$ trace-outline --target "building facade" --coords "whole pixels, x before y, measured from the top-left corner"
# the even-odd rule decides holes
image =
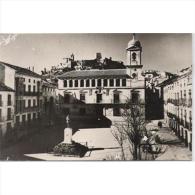
[[[5,97],[6,96],[7,96],[9,99],[11,95],[11,105],[13,106],[11,110],[12,115],[13,115],[12,119],[11,126],[14,130],[28,130],[27,126],[33,125],[35,121],[39,118],[40,118],[41,110],[40,104],[42,93],[41,82],[41,76],[34,72],[28,69],[22,68],[17,66],[2,62],[0,62],[0,67],[1,71],[0,76],[0,81],[2,85],[6,85],[9,89],[15,91],[10,94],[7,95],[8,92],[4,93],[4,96],[2,93],[2,99],[3,97],[6,102]],[[6,111],[6,107],[2,107],[5,109]],[[4,104],[4,106],[9,104]],[[10,100],[6,101],[9,102]]]
[[[94,117],[98,118],[104,116],[120,116],[124,105],[126,104],[127,99],[129,99],[133,102],[138,102],[140,99],[144,104],[145,94],[145,83],[144,78],[142,74],[141,55],[142,49],[140,42],[133,37],[133,38],[128,44],[127,50],[128,62],[125,69],[111,69],[107,70],[105,69],[101,70],[97,69],[85,70],[76,70],[68,72],[58,76],[58,92],[60,107],[63,111],[65,115],[69,115],[74,118],[75,117]]]
[[[190,67],[183,72],[178,76],[175,78],[165,81],[159,85],[163,88],[164,98],[164,117],[165,121],[170,128],[172,128],[179,138],[184,141],[186,146],[191,150],[192,150],[192,67]]]
[[[0,83],[0,137],[3,137],[13,129],[14,125],[14,105],[15,91],[9,87],[2,83]]]

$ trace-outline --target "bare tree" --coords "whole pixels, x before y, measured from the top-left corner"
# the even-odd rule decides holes
[[[117,141],[121,148],[121,160],[125,160],[125,156],[124,147],[123,149],[124,142],[127,138],[127,136],[125,132],[122,124],[120,123],[116,123],[112,126],[111,131],[111,132],[113,136],[116,140]]]
[[[132,101],[128,99],[122,113],[122,116],[124,120],[124,125],[123,123],[122,128],[126,134],[130,144],[130,152],[131,152],[133,156],[133,160],[138,160],[140,159],[139,152],[139,148],[143,135],[144,132],[146,131],[145,126],[145,107],[143,103],[139,100],[135,102],[132,102]]]

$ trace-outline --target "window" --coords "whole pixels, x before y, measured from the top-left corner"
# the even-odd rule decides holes
[[[85,94],[83,93],[80,94],[80,99],[81,101],[85,101]]]
[[[121,116],[120,109],[121,108],[116,108],[118,107],[114,108],[113,109],[113,116]]]
[[[36,113],[33,113],[33,120],[37,119],[36,118]]]
[[[69,87],[72,87],[73,85],[73,84],[72,80],[69,80]]]
[[[8,94],[8,106],[12,105],[11,104],[11,96],[12,95]]]
[[[126,79],[122,79],[122,86],[126,86]]]
[[[102,101],[102,94],[97,94],[97,98],[96,99],[97,103],[101,103]]]
[[[84,108],[80,108],[79,112],[81,116],[82,115],[85,115],[86,113],[86,109]]]
[[[101,87],[101,79],[98,79],[98,83],[97,86],[100,87]]]
[[[64,87],[67,87],[67,80],[64,80]]]
[[[114,96],[114,103],[116,104],[120,103],[120,100],[119,93],[115,93]]]
[[[28,92],[31,92],[31,85],[28,85]]]
[[[92,87],[95,87],[95,79],[92,79]]]
[[[25,100],[21,100],[21,111],[23,111],[25,107]]]
[[[114,86],[114,80],[112,79],[110,79],[110,86]]]
[[[20,116],[16,116],[16,124],[19,124],[20,122]]]
[[[68,94],[64,94],[64,103],[70,103],[70,95]]]
[[[35,84],[35,79],[34,82]]]
[[[37,100],[33,99],[33,107],[37,106],[36,105],[36,101]]]
[[[11,108],[8,108],[7,111],[7,119],[10,120],[11,120]]]
[[[139,97],[139,96],[138,92],[133,92],[132,95],[132,103],[138,103]]]
[[[2,100],[2,95],[0,95],[0,106],[2,106],[3,105]]]
[[[90,86],[90,82],[88,78],[86,81],[86,87],[89,87]]]
[[[31,82],[31,79],[29,79],[29,82]]]
[[[10,131],[12,127],[10,122],[8,123],[7,124],[7,131]]]
[[[33,92],[37,91],[36,90],[36,87],[34,85],[33,87]]]
[[[31,100],[29,98],[28,103],[28,107],[31,107]]]
[[[2,110],[0,108],[0,123],[2,119]]]
[[[137,60],[136,59],[136,53],[134,52],[133,51],[132,56],[133,61]]]
[[[80,87],[84,87],[84,80],[80,80]]]
[[[31,116],[30,112],[27,116],[28,122],[32,121],[31,120]]]
[[[191,99],[191,89],[189,89],[189,99]]]
[[[106,78],[105,80],[104,78],[103,83],[103,85],[106,87],[108,83]]]
[[[120,86],[120,79],[116,79],[116,86]]]
[[[109,93],[109,89],[106,89],[106,94],[108,97]]]
[[[22,122],[25,123],[26,119],[26,115],[22,115]]]
[[[74,86],[77,87],[78,87],[78,80],[75,80],[74,82]]]

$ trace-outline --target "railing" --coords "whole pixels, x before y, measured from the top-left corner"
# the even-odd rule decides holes
[[[167,103],[171,103],[177,106],[179,105],[179,100],[177,99],[169,99],[171,98],[167,99]]]
[[[14,115],[9,115],[6,117],[2,117],[0,118],[0,122],[5,122],[11,120],[15,119],[14,118]]]
[[[42,92],[41,91],[37,92],[26,92],[26,90],[23,94],[25,95],[23,96],[38,96],[42,94]]]
[[[31,112],[35,111],[39,111],[41,109],[40,106],[37,106],[33,107],[24,107],[20,109],[20,108],[14,111],[17,113]]]

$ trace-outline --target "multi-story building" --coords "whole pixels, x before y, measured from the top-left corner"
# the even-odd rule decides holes
[[[13,129],[14,125],[14,121],[15,103],[15,70],[12,69],[12,68],[2,65],[1,61],[0,63],[0,137],[5,135]]]
[[[11,88],[0,82],[0,137],[5,136],[8,131],[9,133],[14,126],[14,105],[15,91]]]
[[[64,73],[58,77],[58,91],[60,99],[60,106],[64,111],[65,115],[69,114],[72,117],[83,117],[81,118],[89,117],[112,116],[119,116],[121,113],[122,106],[126,103],[127,99],[131,99],[133,103],[141,100],[144,104],[145,92],[145,83],[144,78],[142,74],[141,55],[142,51],[141,43],[133,37],[132,41],[129,41],[128,46],[126,50],[128,58],[127,60],[127,64],[125,69],[117,69],[101,70],[97,69],[85,70],[76,70]]]
[[[24,125],[28,125],[33,123],[30,122],[34,121],[40,117],[41,108],[40,108],[41,86],[41,76],[34,72],[28,69],[22,68],[17,66],[2,62],[0,62],[1,73],[1,77],[2,83],[7,84],[11,89],[15,90],[15,97],[13,101],[14,106],[14,116],[15,114],[14,123],[14,127],[19,129],[23,129]]]
[[[166,122],[185,143],[189,148],[191,151],[192,149],[192,67],[191,67],[184,70],[175,78],[170,79],[159,84],[163,89],[164,97],[164,118]]]
[[[47,113],[51,111],[50,109],[56,109],[54,108],[56,104],[55,100],[56,102],[56,94],[57,86],[56,84],[45,79],[46,80],[42,80],[42,91],[41,104],[40,104],[43,108],[43,112]]]

